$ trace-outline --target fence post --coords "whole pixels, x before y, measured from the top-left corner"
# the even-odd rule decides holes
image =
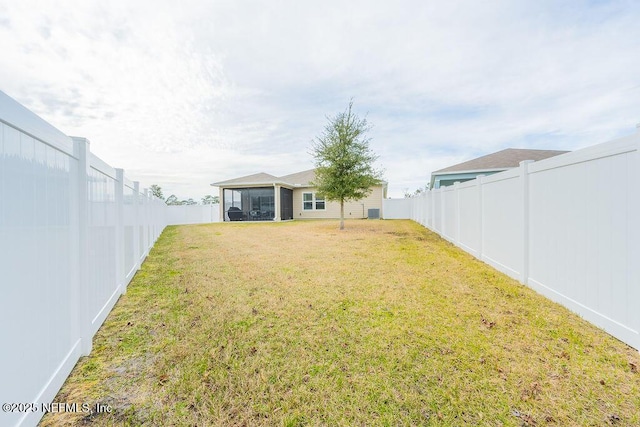
[[[636,219],[629,222],[632,230],[635,230],[635,238],[631,239],[635,247],[635,256],[632,249],[629,260],[636,260],[640,259],[640,222]],[[630,169],[635,171],[636,176],[635,183],[635,188],[640,188],[640,122],[636,126],[637,130],[636,137],[636,167]],[[640,330],[640,310],[632,308],[634,303],[640,299],[640,287],[633,287],[635,295],[631,295],[628,303],[631,311],[636,313],[635,324],[636,330]],[[637,190],[629,195],[631,208],[631,213],[635,212],[635,219],[640,215],[640,195]],[[635,278],[640,277],[640,263],[636,262],[632,262],[632,266],[630,270],[630,276]],[[636,337],[636,347],[640,353],[640,333]],[[635,204],[635,211],[633,207]]]
[[[115,238],[116,256],[116,275],[117,285],[120,289],[121,295],[126,292],[125,280],[124,253],[124,170],[122,169],[116,168],[115,194],[116,214],[116,234]]]
[[[430,227],[429,226],[429,196],[428,191],[425,191],[423,195],[422,196],[422,200],[420,201],[423,219],[423,223],[421,224],[426,228]]]
[[[143,187],[140,191],[140,209],[138,218],[139,220],[139,231],[141,235],[140,240],[140,247],[141,257],[139,269],[146,258],[146,255],[148,235],[146,227],[147,213],[148,200],[147,199],[147,189]]]
[[[477,259],[482,260],[483,253],[484,237],[483,229],[484,229],[483,203],[483,190],[482,188],[484,179],[484,175],[478,175],[475,180],[476,182],[476,187],[478,195],[478,211],[479,219],[478,217],[479,231],[479,237],[477,253]]]
[[[523,240],[522,247],[523,251],[522,256],[521,283],[528,285],[529,267],[529,253],[530,249],[529,234],[529,218],[530,214],[529,199],[529,174],[528,165],[534,161],[532,160],[525,160],[520,162],[520,173],[522,197],[522,207],[523,211],[522,218],[522,224]]]
[[[134,213],[133,236],[133,251],[135,259],[135,269],[136,271],[140,269],[141,265],[140,261],[141,257],[141,253],[140,249],[141,245],[140,238],[140,219],[141,215],[140,213],[141,197],[139,191],[139,181],[134,181],[133,203],[134,209],[135,215]]]
[[[149,252],[150,243],[149,222],[149,207],[150,203],[149,196],[149,190],[146,188],[144,188],[142,193],[143,207],[142,211],[143,215],[141,219],[141,225],[143,232],[143,257],[145,260]]]
[[[78,171],[76,179],[78,220],[77,224],[78,234],[78,258],[79,314],[80,350],[82,355],[89,355],[92,349],[91,318],[90,308],[89,277],[89,185],[90,162],[89,160],[90,146],[90,142],[86,138],[72,137],[74,148],[74,155],[78,160]]]
[[[148,235],[146,227],[147,209],[148,204],[147,195],[147,189],[143,187],[140,191],[140,199],[141,203],[140,208],[138,219],[139,219],[139,232],[141,233],[140,244],[141,257],[139,269],[146,256]]]
[[[431,188],[430,193],[430,204],[429,208],[431,212],[430,225],[430,229],[435,232],[435,190]]]
[[[446,232],[445,234],[446,226],[446,216],[445,218],[446,210],[445,206],[446,202],[446,197],[445,193],[446,187],[440,187],[439,191],[441,221],[441,231],[440,229],[439,233],[441,236],[446,238]]]
[[[461,220],[460,215],[461,217],[460,200],[460,192],[459,188],[460,182],[456,181],[454,184],[454,197],[456,205],[455,209],[456,221],[456,226],[454,243],[459,246],[460,242],[460,228]]]

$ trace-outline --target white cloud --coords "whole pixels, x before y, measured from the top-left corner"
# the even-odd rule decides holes
[[[372,147],[378,152],[394,197],[427,183],[431,170],[507,147],[575,149],[631,132],[638,119],[640,80],[640,5],[621,1],[601,2],[508,1],[394,2],[336,1],[310,2],[288,1],[85,2],[52,4],[42,1],[0,2],[0,39],[4,40],[0,68],[1,88],[68,134],[82,135],[92,140],[92,150],[110,164],[124,168],[144,185],[160,184],[167,194],[198,198],[210,191],[208,183],[261,171],[279,175],[312,167],[309,144],[322,129],[328,116],[344,109],[352,96],[356,110],[372,121]]]

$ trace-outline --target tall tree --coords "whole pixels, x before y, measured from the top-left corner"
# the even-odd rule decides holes
[[[344,230],[344,202],[360,200],[368,195],[371,191],[373,186],[380,185],[382,172],[374,168],[373,164],[378,157],[369,148],[370,139],[365,135],[371,128],[365,117],[361,119],[352,111],[353,99],[346,110],[332,118],[328,116],[328,121],[322,134],[316,138],[313,144],[311,153],[314,157],[316,169],[316,178],[313,184],[317,188],[317,192],[330,201],[340,202],[340,229]]]
[[[168,197],[167,198],[165,202],[168,205],[174,206],[175,205],[180,205],[182,204],[174,194],[173,194]]]
[[[161,187],[155,184],[154,184],[150,186],[150,190],[153,196],[154,196],[164,201],[165,200],[163,194]]]
[[[219,196],[206,195],[201,199],[201,203],[204,205],[213,204],[218,204],[219,202]]]

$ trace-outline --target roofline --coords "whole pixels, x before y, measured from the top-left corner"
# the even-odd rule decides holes
[[[440,175],[449,175],[469,173],[495,172],[505,171],[507,170],[517,168],[515,167],[503,167],[499,168],[495,168],[477,169],[473,169],[454,171],[449,171],[443,172],[435,171],[431,173],[431,176]]]
[[[507,168],[498,168],[477,170],[455,171],[440,173],[436,172],[432,172],[429,184],[429,188],[432,189],[434,188],[436,177],[441,177],[446,179],[447,176],[459,175],[464,174],[470,174],[472,173],[477,175],[472,179],[475,179],[479,176],[484,176],[484,173],[490,173],[488,172],[498,173],[507,171],[516,168],[514,167],[509,167]]]
[[[292,189],[299,188],[312,188],[316,186],[309,184],[295,184],[278,181],[275,182],[256,182],[240,183],[226,184],[223,182],[215,183],[211,183],[210,186],[225,188],[234,188],[257,187],[271,187],[277,185],[288,187]],[[379,185],[384,187],[388,187],[388,181],[381,181]]]
[[[210,186],[213,186],[227,188],[234,188],[257,187],[270,187],[278,185],[289,187],[295,187],[295,185],[293,184],[277,181],[273,182],[256,182],[234,183],[226,184],[225,182],[211,183]]]
[[[522,160],[530,160],[539,161],[565,154],[571,152],[567,150],[534,149],[522,148],[505,148],[505,149],[462,162],[439,170],[431,173],[433,174],[440,174],[440,172],[452,168],[463,165],[466,163],[472,162],[489,157],[508,151],[511,151],[537,153],[545,152],[550,153],[554,153],[553,155],[536,160],[532,158]],[[494,172],[497,170],[509,170],[518,167],[518,165],[513,166],[507,166],[496,168],[477,169],[477,168],[472,169],[441,172],[443,174],[453,172],[460,173],[464,173],[480,171]]]

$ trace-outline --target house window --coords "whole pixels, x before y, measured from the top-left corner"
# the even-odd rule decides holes
[[[313,210],[313,193],[303,193],[303,210]]]
[[[325,210],[325,198],[314,193],[303,193],[303,210]]]

